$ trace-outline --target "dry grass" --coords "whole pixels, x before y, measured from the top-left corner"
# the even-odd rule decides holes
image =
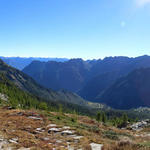
[[[7,139],[18,138],[18,144],[14,145],[16,148],[25,147],[29,147],[33,149],[40,150],[46,150],[50,149],[55,148],[59,150],[63,150],[67,149],[67,143],[68,141],[72,147],[73,145],[76,149],[81,148],[84,150],[90,150],[90,143],[94,142],[95,143],[104,144],[103,150],[150,150],[149,143],[150,137],[145,137],[143,138],[135,136],[137,134],[143,134],[149,132],[149,128],[143,130],[145,131],[135,132],[126,130],[122,130],[109,126],[105,126],[88,117],[84,116],[77,116],[69,114],[63,114],[47,112],[39,112],[35,110],[23,111],[25,110],[9,110],[0,108],[0,134]],[[47,125],[52,123],[57,124],[57,127],[70,126],[74,130],[75,130],[77,135],[85,136],[76,143],[72,138],[60,135],[52,134],[48,134],[48,130]],[[41,120],[37,120],[28,118],[29,116],[33,116],[41,118]],[[37,128],[41,128],[45,131],[39,134],[36,131]],[[44,140],[44,138],[48,138],[48,140]],[[62,142],[56,142],[59,140]],[[59,120],[58,118],[59,115]]]

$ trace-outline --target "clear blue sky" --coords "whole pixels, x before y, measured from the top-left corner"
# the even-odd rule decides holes
[[[129,56],[137,56],[146,54],[150,55],[150,0],[0,0],[0,56],[22,56],[26,57],[30,56],[51,57],[62,57],[75,58],[80,57],[85,59],[100,58],[107,56],[116,56],[120,55]]]

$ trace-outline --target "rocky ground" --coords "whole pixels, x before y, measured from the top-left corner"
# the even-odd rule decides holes
[[[125,130],[127,129],[120,130],[114,127],[103,125],[88,117],[84,116],[80,116],[68,114],[63,114],[52,112],[40,112],[33,110],[23,111],[25,110],[8,110],[8,108],[0,108],[0,149],[3,150],[33,150],[90,150],[121,150],[126,149],[131,150],[129,149],[138,150],[136,149],[143,150],[150,150],[150,128],[142,128],[144,129],[139,131]]]
[[[150,119],[146,119],[146,120],[139,121],[129,126],[128,129],[134,130],[137,131],[144,130],[142,129],[150,126]]]

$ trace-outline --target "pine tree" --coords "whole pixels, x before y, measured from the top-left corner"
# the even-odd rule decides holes
[[[122,117],[123,123],[125,123],[125,125],[128,121],[128,117],[126,113],[124,113]]]
[[[107,117],[105,113],[103,111],[102,116],[102,122],[105,123],[106,123],[107,119]]]
[[[62,114],[63,112],[62,104],[59,104],[59,113]]]
[[[101,120],[101,113],[99,111],[96,116],[96,119],[99,123]]]

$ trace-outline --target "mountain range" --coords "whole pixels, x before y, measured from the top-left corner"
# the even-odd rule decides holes
[[[50,88],[57,90],[64,89],[74,92],[76,92],[86,83],[91,65],[85,61],[84,61],[81,59],[71,59],[71,60],[64,62],[60,62],[52,61],[46,62],[34,61],[29,65],[25,68],[24,67],[23,72],[27,74],[33,78],[40,84],[45,87]]]
[[[86,109],[86,107],[91,107],[91,106],[87,104],[89,103],[76,94],[65,90],[55,91],[54,90],[45,88],[35,82],[32,78],[20,71],[8,65],[1,60],[0,61],[0,74],[4,76],[10,81],[18,88],[34,96],[35,96],[42,101],[44,100],[45,101],[51,104],[57,105],[62,104],[64,107],[68,105],[73,108],[75,107],[80,108],[80,106],[84,106],[84,109]]]
[[[6,57],[0,56],[0,59],[4,60],[3,61],[9,65],[18,69],[21,70],[23,69],[33,61],[36,60],[47,62],[48,61],[52,61],[63,62],[69,60],[66,58],[48,58],[34,57],[28,57],[30,58],[24,57]]]
[[[70,97],[69,101],[72,103],[79,104],[88,105],[89,102],[87,102],[83,99],[93,102],[106,104],[114,108],[121,109],[125,109],[136,108],[142,106],[149,106],[149,100],[144,98],[144,100],[137,96],[141,91],[135,89],[135,82],[131,82],[131,80],[129,80],[131,84],[128,88],[133,92],[128,92],[127,100],[126,98],[123,87],[116,88],[116,85],[121,84],[118,82],[124,79],[128,81],[128,79],[130,74],[134,72],[134,70],[136,75],[136,70],[141,69],[141,75],[143,72],[143,76],[138,76],[139,80],[146,75],[144,69],[150,68],[150,56],[144,55],[146,56],[135,57],[137,58],[121,57],[107,57],[102,60],[101,59],[97,60],[91,60],[85,61],[81,59],[71,59],[67,61],[60,62],[54,61],[42,62],[44,61],[33,61],[27,66],[23,70],[24,73],[31,77],[40,85],[46,89],[53,89],[51,91],[57,99],[64,99],[64,101],[68,101],[68,94],[75,98],[71,99]],[[144,84],[145,81],[141,80],[142,81],[140,85]],[[44,92],[45,97],[49,97],[45,94]],[[42,93],[36,92],[40,95]],[[146,79],[148,80],[148,76]]]
[[[81,59],[72,59],[68,61],[62,62],[50,61],[48,62],[34,61],[26,67],[22,71],[27,74],[33,78],[40,84],[48,88],[50,88],[58,90],[62,89],[66,89],[73,92],[76,92],[85,98],[89,100],[91,100],[95,99],[97,95],[98,95],[107,88],[117,79],[121,77],[126,75],[135,69],[137,69],[143,67],[150,67],[150,56],[143,56],[134,58],[122,57],[108,57],[102,60],[86,61],[85,61]],[[96,93],[92,94],[92,92],[93,91]],[[85,94],[87,93],[88,95]]]
[[[140,106],[145,107],[150,107],[150,68],[141,68],[133,71],[126,76],[120,78],[106,90],[104,92],[97,96],[97,101],[104,103],[114,108],[119,109],[128,109],[140,107]]]
[[[150,66],[150,56],[144,55],[146,56],[135,57],[137,58],[119,57],[110,57],[106,58],[103,60],[99,60],[96,62],[95,63],[91,69],[91,77],[82,89],[77,93],[84,98],[91,101],[97,102],[97,96],[104,92],[107,88],[108,88],[118,79],[127,75],[131,72],[136,69],[143,68],[149,68]]]

